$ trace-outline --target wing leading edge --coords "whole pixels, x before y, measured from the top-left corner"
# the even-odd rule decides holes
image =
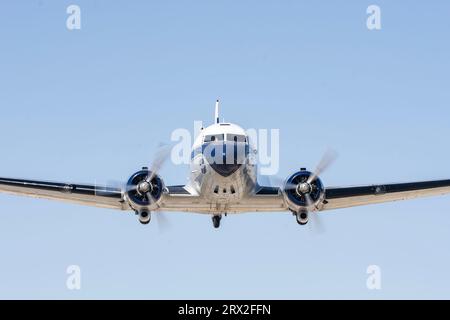
[[[52,182],[31,180],[27,180],[6,178],[0,178],[0,192],[2,193],[54,200],[97,207],[124,210],[129,209],[128,204],[123,201],[123,194],[120,188],[105,187],[85,184],[76,184]]]
[[[358,206],[388,202],[413,199],[423,197],[443,195],[450,193],[450,180],[437,180],[435,181],[429,181],[406,183],[361,186],[351,187],[347,187],[327,188],[324,205],[322,210],[330,210]]]

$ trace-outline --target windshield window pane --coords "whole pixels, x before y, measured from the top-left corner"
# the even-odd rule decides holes
[[[242,135],[228,134],[227,135],[227,141],[234,142],[247,142],[246,140],[246,136]]]
[[[204,142],[210,142],[219,141],[223,141],[224,139],[224,135],[222,134],[220,135],[207,135],[205,138]]]

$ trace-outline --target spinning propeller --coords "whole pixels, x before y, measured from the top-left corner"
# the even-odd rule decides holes
[[[134,174],[129,180],[126,186],[126,193],[129,200],[134,208],[140,216],[141,223],[146,224],[150,222],[150,211],[152,208],[157,209],[157,204],[161,197],[164,190],[164,185],[162,180],[158,174],[166,163],[170,155],[171,149],[169,145],[160,145],[158,150],[155,155],[151,165],[150,169],[145,167],[140,171]],[[168,227],[169,223],[163,212],[159,211],[154,211],[160,229],[164,229]]]
[[[319,176],[327,170],[334,162],[337,158],[337,153],[329,149],[324,154],[318,164],[314,172],[309,172],[303,169],[292,176],[284,183],[284,190],[287,200],[295,210],[296,219],[299,224],[306,225],[310,220],[318,232],[321,233],[325,230],[321,222],[317,213],[317,204],[322,198],[324,192],[324,188],[320,179]]]

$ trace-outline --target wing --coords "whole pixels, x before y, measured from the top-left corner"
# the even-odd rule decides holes
[[[96,207],[120,210],[132,210],[124,196],[124,190],[120,188],[83,184],[79,184],[20,179],[6,178],[0,178],[0,193],[8,194],[60,201],[64,202]],[[163,196],[158,210],[169,211],[200,212],[209,212],[211,205],[206,203],[188,186],[169,186]]]
[[[450,180],[439,180],[437,181],[430,181],[407,183],[376,185],[352,187],[347,187],[327,188],[324,203],[322,210],[328,210],[381,203],[395,201],[414,199],[422,197],[443,195],[450,193]]]
[[[41,198],[85,205],[104,208],[108,208],[120,210],[125,210],[129,209],[128,204],[124,201],[122,189],[118,188],[106,187],[92,185],[63,183],[42,181],[4,178],[0,178],[0,193],[5,193],[9,194],[27,196],[37,198]]]

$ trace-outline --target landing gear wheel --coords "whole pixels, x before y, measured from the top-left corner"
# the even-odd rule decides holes
[[[221,218],[223,218],[219,215],[217,216],[213,216],[212,219],[213,224],[214,228],[218,229],[220,226]]]
[[[144,211],[137,212],[138,218],[139,216],[139,221],[142,225],[146,225],[150,223],[151,219],[151,215],[150,212],[143,210]]]
[[[299,225],[304,226],[308,224],[309,217],[307,212],[299,212],[294,216],[296,216],[296,220]]]

